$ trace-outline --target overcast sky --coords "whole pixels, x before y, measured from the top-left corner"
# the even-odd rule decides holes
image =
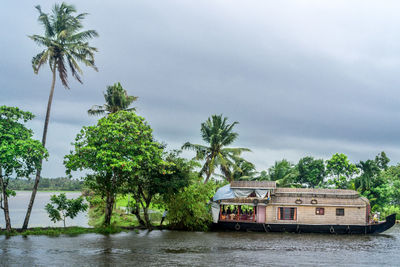
[[[400,161],[400,30],[399,1],[291,1],[232,1],[207,0],[157,1],[104,1],[69,1],[81,12],[91,13],[84,22],[85,29],[96,29],[101,36],[90,43],[99,49],[96,59],[99,73],[84,67],[83,86],[70,78],[71,90],[65,90],[58,81],[55,91],[47,142],[50,158],[44,165],[42,175],[46,177],[65,176],[63,158],[72,148],[71,143],[82,126],[96,124],[96,118],[88,117],[87,110],[94,104],[104,104],[103,93],[108,85],[119,81],[130,95],[140,96],[135,104],[139,115],[145,117],[153,129],[157,140],[167,143],[169,149],[178,148],[185,142],[202,143],[200,136],[200,124],[213,114],[222,114],[239,123],[234,129],[240,134],[235,146],[250,148],[254,152],[243,155],[249,160],[255,163],[259,171],[268,168],[277,160],[285,158],[295,163],[302,157],[309,155],[326,159],[336,152],[346,153],[353,162],[372,158],[383,149],[395,164]],[[21,0],[3,2],[0,11],[0,105],[17,106],[38,115],[29,125],[35,132],[35,137],[40,140],[51,80],[51,75],[47,65],[35,76],[31,66],[31,58],[41,51],[26,35],[43,34],[34,5],[40,4],[44,12],[49,12],[54,2]]]

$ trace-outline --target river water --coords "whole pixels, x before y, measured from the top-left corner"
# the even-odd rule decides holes
[[[63,222],[54,223],[50,220],[45,209],[46,204],[50,202],[51,196],[55,194],[57,195],[61,192],[37,192],[30,219],[29,227],[63,226]],[[17,191],[15,197],[10,197],[9,200],[10,217],[12,226],[14,228],[21,228],[25,217],[27,208],[31,195],[31,191]],[[72,219],[67,218],[66,221],[67,226],[79,226],[88,227],[88,220],[87,213],[85,212],[83,213],[79,213],[78,216],[71,220]],[[67,192],[66,194],[67,198],[77,198],[82,194],[79,192]],[[0,209],[0,228],[5,228],[4,212]]]
[[[0,265],[11,266],[400,266],[400,226],[397,225],[383,234],[371,236],[357,235],[348,235],[273,233],[211,232],[207,233],[170,231],[141,231],[137,234],[133,231],[107,236],[92,234],[81,235],[73,237],[67,236],[54,237],[38,236],[32,236],[24,237],[18,236],[7,238],[0,235]]]
[[[214,232],[204,233],[200,232],[158,231],[141,231],[137,233],[133,231],[107,236],[92,234],[53,237],[41,236],[30,236],[26,237],[18,236],[10,237],[0,236],[0,266],[400,266],[400,225],[396,225],[381,235],[347,235],[276,233]],[[54,193],[48,192],[39,192],[31,218],[31,226],[55,226],[47,217],[44,207]],[[31,192],[18,192],[17,197],[11,199],[13,227],[21,227]],[[67,221],[68,225],[87,226],[87,214],[81,214],[77,219]],[[80,193],[67,193],[68,197],[78,197]],[[0,219],[0,225],[4,224],[4,218]]]

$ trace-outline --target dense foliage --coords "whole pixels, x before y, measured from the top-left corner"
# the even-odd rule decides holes
[[[212,221],[209,204],[217,188],[217,184],[213,181],[207,183],[203,183],[202,180],[196,177],[192,181],[190,185],[182,189],[177,193],[169,196],[166,200],[165,204],[168,210],[167,218],[172,228],[177,229],[181,229],[195,231],[202,231],[207,230]]]
[[[48,155],[46,150],[39,141],[32,138],[33,134],[33,131],[25,127],[24,123],[35,118],[32,113],[23,111],[15,107],[0,106],[0,194],[0,207],[4,212],[7,230],[11,231],[11,223],[9,215],[8,197],[16,194],[9,187],[9,182],[11,177],[16,178],[25,177],[29,177],[32,173],[41,168],[42,159],[47,157]]]
[[[88,187],[97,193],[106,198],[106,210],[105,225],[109,225],[115,199],[117,193],[125,193],[127,183],[134,184],[139,187],[142,186],[139,179],[146,179],[156,172],[165,173],[164,167],[165,163],[162,159],[162,146],[153,140],[152,131],[143,118],[138,116],[134,112],[120,111],[100,119],[95,126],[84,127],[77,136],[74,143],[74,150],[69,155],[65,156],[65,164],[68,173],[77,170],[90,170],[93,174],[88,175],[84,178]]]
[[[190,174],[194,165],[194,163],[179,157],[179,152],[173,151],[163,155],[164,164],[162,169],[156,165],[147,171],[141,172],[140,175],[133,176],[129,179],[126,193],[132,194],[134,199],[132,212],[137,218],[140,224],[150,229],[153,228],[148,214],[150,206],[155,199],[156,198],[162,198],[167,199],[178,192],[182,188],[189,185]],[[140,210],[143,210],[143,219],[141,216]]]

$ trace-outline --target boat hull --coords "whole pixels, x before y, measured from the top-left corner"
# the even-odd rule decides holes
[[[395,224],[397,215],[393,214],[388,216],[384,222],[374,224],[364,225],[320,225],[298,224],[277,224],[242,222],[231,222],[221,221],[217,223],[213,224],[213,229],[220,230],[243,231],[266,232],[284,232],[307,233],[318,233],[341,234],[376,234],[381,233],[389,229]]]

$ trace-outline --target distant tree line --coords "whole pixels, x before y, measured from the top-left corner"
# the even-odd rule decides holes
[[[76,179],[72,179],[64,177],[57,178],[41,178],[41,181],[38,187],[38,191],[81,191],[83,188],[83,181],[78,180]],[[9,190],[24,190],[31,191],[35,180],[21,179],[9,179]]]

